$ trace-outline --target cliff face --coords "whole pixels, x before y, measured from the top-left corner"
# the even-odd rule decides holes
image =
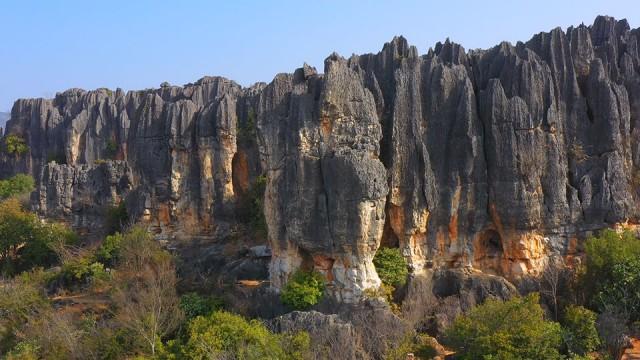
[[[31,149],[24,157],[0,155],[0,175],[29,171],[39,181],[33,204],[42,215],[64,217],[76,226],[95,229],[100,217],[99,207],[124,201],[132,217],[148,225],[161,239],[226,238],[234,225],[239,202],[259,174],[267,175],[264,210],[272,253],[270,272],[272,285],[279,288],[297,267],[314,268],[325,274],[335,295],[348,302],[360,296],[364,289],[380,284],[371,260],[380,245],[400,247],[416,273],[432,267],[471,267],[512,278],[540,272],[550,254],[574,255],[585,232],[613,225],[637,223],[640,150],[640,29],[631,30],[627,22],[599,16],[593,25],[541,33],[525,43],[503,43],[491,49],[466,52],[460,45],[446,41],[422,56],[402,38],[396,38],[377,53],[343,59],[334,53],[326,60],[323,76],[307,65],[291,74],[278,74],[271,83],[245,88],[223,78],[204,78],[194,84],[133,92],[68,90],[52,99],[18,100],[14,106],[6,133],[23,135]]]

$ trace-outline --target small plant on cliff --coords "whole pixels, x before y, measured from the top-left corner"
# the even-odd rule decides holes
[[[446,332],[444,342],[455,350],[457,359],[559,359],[563,358],[559,351],[562,341],[561,327],[558,323],[544,320],[544,311],[539,304],[539,295],[534,293],[525,297],[520,297],[505,301],[491,299],[471,310],[468,314],[458,317]]]
[[[4,149],[7,154],[17,155],[21,155],[26,153],[30,149],[23,138],[14,134],[12,134],[5,137],[4,142]]]
[[[325,289],[324,278],[320,273],[313,271],[310,272],[299,270],[293,274],[281,292],[281,299],[283,303],[297,310],[305,310],[318,303],[322,297]]]
[[[380,248],[375,255],[373,262],[377,272],[383,284],[396,287],[405,285],[408,273],[407,265],[406,261],[399,248]]]
[[[117,154],[119,149],[118,145],[114,140],[110,139],[109,139],[106,144],[105,149],[105,156],[109,159],[113,159],[115,158]]]
[[[251,230],[252,234],[256,237],[265,239],[267,235],[267,227],[264,212],[264,195],[267,181],[266,176],[260,175],[255,180],[246,194],[244,195],[238,208],[238,215],[241,221],[247,224]]]
[[[250,142],[254,140],[256,136],[256,125],[255,123],[256,117],[254,109],[250,109],[247,116],[246,120],[244,122],[238,121],[237,132],[238,141],[246,143]]]
[[[122,201],[116,206],[111,206],[106,209],[105,226],[108,234],[113,234],[117,232],[122,232],[124,228],[125,228],[129,221],[129,217],[124,201]]]
[[[577,143],[573,143],[570,147],[569,151],[572,158],[574,159],[579,163],[586,161],[589,157],[581,144]]]

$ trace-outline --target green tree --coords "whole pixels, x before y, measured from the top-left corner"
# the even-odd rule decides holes
[[[373,262],[377,272],[383,284],[390,285],[395,287],[402,286],[406,283],[408,272],[406,261],[399,248],[383,248],[378,249],[374,257]]]
[[[599,291],[594,298],[594,302],[600,311],[614,310],[626,316],[629,320],[634,321],[640,320],[640,259],[627,259],[620,263],[615,264],[611,267],[610,272],[611,279],[599,286]]]
[[[6,180],[0,180],[0,199],[3,199],[19,195],[27,194],[33,191],[35,184],[33,179],[31,176],[24,174],[18,174]]]
[[[539,306],[539,294],[531,294],[525,297],[514,298],[508,301],[488,300],[483,304],[473,308],[467,315],[459,316],[445,333],[445,342],[455,350],[457,358],[462,359],[522,360],[527,359],[562,359],[559,350],[562,340],[561,329],[558,323],[544,320],[544,310]]]
[[[179,299],[176,292],[177,277],[172,256],[156,242],[146,230],[137,227],[124,234],[122,240],[113,282],[112,299],[116,308],[115,317],[118,326],[130,331],[143,343],[150,354],[155,355],[162,339],[177,329],[183,320],[183,314],[179,306]]]
[[[579,276],[579,288],[583,291],[586,302],[590,307],[601,312],[610,311],[626,316],[630,320],[640,320],[640,290],[638,286],[640,282],[640,240],[631,231],[617,232],[606,228],[597,236],[588,238],[585,244],[586,259]]]
[[[24,154],[28,152],[29,148],[25,140],[21,136],[14,134],[9,134],[4,139],[4,149],[6,153],[14,155],[20,155]]]
[[[214,311],[219,310],[223,307],[223,302],[220,298],[209,296],[203,296],[194,292],[183,294],[180,298],[180,307],[188,320],[200,316],[204,316],[209,314]]]
[[[106,236],[105,240],[102,243],[97,249],[95,254],[96,260],[108,266],[114,266],[117,261],[120,251],[124,237],[122,233],[117,232],[113,234]]]
[[[207,316],[198,316],[189,322],[186,343],[181,349],[182,355],[187,358],[197,360],[202,359],[231,358],[243,360],[274,359],[304,359],[308,356],[309,338],[307,334],[297,334],[277,335],[272,333],[260,322],[256,320],[247,320],[240,316],[223,311],[217,311]]]
[[[563,320],[563,336],[565,344],[569,353],[580,355],[584,355],[597,349],[601,345],[596,326],[597,315],[592,311],[581,306],[570,305],[566,308]]]
[[[281,292],[281,299],[283,303],[295,309],[300,310],[308,309],[312,306],[317,304],[322,297],[325,289],[324,278],[320,273],[314,271],[310,272],[299,270],[293,274]]]
[[[54,249],[61,244],[71,243],[75,241],[75,235],[65,227],[57,224],[45,224],[39,221],[35,215],[24,210],[17,199],[11,198],[0,202],[0,271],[5,275],[12,275],[18,272],[28,270],[36,266],[49,267],[57,262],[58,257]]]

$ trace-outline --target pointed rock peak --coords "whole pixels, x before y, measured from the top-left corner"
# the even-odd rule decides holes
[[[447,37],[444,43],[439,42],[437,43],[434,50],[436,55],[444,62],[457,65],[458,64],[466,64],[467,60],[466,57],[466,53],[464,47],[457,43],[453,42]]]
[[[342,64],[345,66],[347,65],[347,60],[334,51],[332,54],[325,59],[324,66],[324,74],[328,74],[332,68],[334,66]]]
[[[315,75],[317,75],[317,71],[316,68],[309,65],[305,62],[302,67],[295,70],[294,75],[294,81],[297,82],[301,82],[306,80]]]
[[[591,28],[591,35],[594,45],[600,45],[610,40],[614,39],[616,31],[616,21],[613,17],[605,16],[597,16]]]
[[[382,51],[384,53],[390,52],[396,57],[407,57],[409,54],[409,46],[408,42],[404,37],[400,35],[401,36],[396,36],[389,42],[384,44]]]

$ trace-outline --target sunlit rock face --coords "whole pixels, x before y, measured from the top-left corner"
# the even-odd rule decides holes
[[[64,218],[78,228],[97,231],[101,208],[124,201],[131,216],[146,225],[160,238],[178,242],[204,238],[231,241],[240,201],[261,173],[266,176],[264,211],[272,254],[270,273],[272,286],[279,289],[296,269],[316,269],[326,276],[331,292],[342,301],[356,301],[365,289],[381,284],[371,260],[380,246],[399,246],[415,274],[430,268],[473,268],[514,279],[539,273],[551,255],[573,256],[580,252],[581,240],[587,232],[618,224],[637,225],[640,148],[640,57],[638,53],[639,29],[631,30],[627,22],[599,16],[592,25],[540,33],[525,43],[503,43],[491,49],[469,51],[450,41],[439,43],[422,56],[400,36],[387,43],[379,53],[343,58],[335,54],[325,60],[323,75],[307,65],[290,74],[278,74],[271,83],[244,88],[225,78],[206,77],[193,84],[132,92],[70,89],[51,99],[17,100],[5,133],[24,136],[31,150],[23,156],[0,154],[0,176],[29,171],[39,183],[32,204],[41,215]]]

